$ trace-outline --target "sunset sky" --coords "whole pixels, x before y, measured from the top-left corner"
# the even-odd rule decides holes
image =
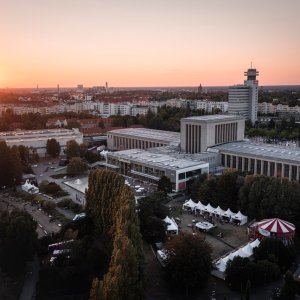
[[[107,80],[110,86],[197,86],[201,82],[203,86],[220,85],[230,85],[244,82],[243,73],[250,65],[251,60],[260,73],[259,80],[261,85],[300,84],[300,0],[185,0],[0,0],[0,87],[34,87],[38,84],[42,87],[53,87],[59,84],[63,87],[71,87],[80,84],[86,86],[104,85]]]

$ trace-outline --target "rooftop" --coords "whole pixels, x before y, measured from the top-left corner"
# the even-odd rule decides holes
[[[202,161],[198,161],[190,160],[182,158],[178,158],[165,154],[160,154],[149,151],[138,149],[129,149],[131,150],[126,150],[108,153],[108,156],[112,157],[116,157],[122,159],[126,159],[130,161],[140,162],[144,164],[150,163],[152,166],[161,167],[173,170],[183,169],[204,164],[207,164]]]
[[[180,120],[185,121],[193,121],[209,123],[218,122],[230,121],[245,120],[245,118],[241,116],[231,115],[219,114],[215,114],[213,115],[195,116],[184,118]]]
[[[136,137],[156,140],[160,140],[177,144],[181,143],[180,142],[180,133],[178,132],[167,131],[157,130],[145,128],[126,128],[124,129],[119,129],[108,132],[108,134],[111,133],[117,134]]]
[[[62,129],[51,129],[47,130],[31,130],[25,131],[5,132],[1,132],[0,135],[0,140],[4,140],[8,144],[12,144],[18,142],[18,143],[26,141],[27,142],[45,141],[49,139],[50,138],[55,138],[57,141],[61,139],[70,139],[75,138],[82,135],[77,129],[72,130]]]
[[[252,142],[246,142],[242,141],[240,142],[233,142],[215,146],[210,148],[212,152],[215,149],[220,150],[225,152],[227,151],[233,154],[238,154],[253,156],[261,159],[272,160],[279,160],[290,163],[300,164],[300,147],[293,148],[295,147],[280,146],[271,144],[264,144],[260,143],[260,144]]]

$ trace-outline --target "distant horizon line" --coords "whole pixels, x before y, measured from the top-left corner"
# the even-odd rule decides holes
[[[181,85],[175,86],[169,86],[165,85],[167,86],[110,86],[107,88],[120,89],[118,88],[125,89],[145,89],[176,88],[199,88],[199,85],[195,86],[196,85],[187,85],[179,86]],[[37,89],[37,87],[0,87],[0,90],[17,89],[37,90],[44,89],[57,89],[58,87],[56,86],[40,87],[40,85]],[[259,87],[300,87],[300,83],[296,84],[269,84],[259,85]],[[201,84],[202,88],[225,88],[230,86],[234,86],[237,84],[232,84],[230,85],[207,85],[209,86],[202,85]],[[105,85],[101,86],[83,86],[83,89],[100,88],[105,88]],[[69,87],[67,86],[59,86],[59,90],[60,89],[78,89],[78,87],[76,86]]]

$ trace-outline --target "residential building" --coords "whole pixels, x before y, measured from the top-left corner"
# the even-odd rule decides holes
[[[200,100],[196,100],[196,109],[208,111],[206,112],[212,112],[215,110],[219,110],[224,113],[228,111],[228,102],[222,101],[216,101]]]

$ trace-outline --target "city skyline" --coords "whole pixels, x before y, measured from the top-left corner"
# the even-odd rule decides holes
[[[40,87],[71,86],[79,84],[86,86],[95,86],[104,85],[106,81],[112,86],[126,87],[137,86],[196,86],[200,83],[204,86],[228,86],[244,82],[243,74],[251,64],[260,71],[260,85],[296,85],[300,83],[299,36],[300,21],[297,15],[300,8],[300,2],[296,0],[289,0],[288,4],[278,0],[272,1],[252,1],[250,6],[247,2],[234,0],[224,1],[218,0],[210,3],[191,0],[188,5],[179,0],[153,1],[140,1],[130,0],[102,2],[94,0],[84,1],[30,1],[12,0],[3,3],[0,13],[1,24],[0,29],[2,45],[0,49],[0,88],[9,87],[33,88],[38,83]]]

